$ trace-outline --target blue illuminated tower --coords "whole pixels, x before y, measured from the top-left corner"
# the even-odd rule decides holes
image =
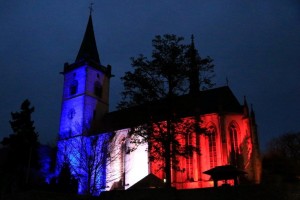
[[[84,37],[74,63],[71,64],[65,63],[63,72],[64,80],[60,124],[57,145],[58,149],[57,156],[57,175],[65,162],[70,165],[71,172],[79,182],[78,193],[89,193],[98,194],[105,183],[105,157],[103,158],[105,151],[104,144],[107,138],[107,134],[99,134],[100,126],[100,122],[102,118],[109,110],[109,83],[111,75],[111,68],[108,64],[107,68],[101,64],[98,52],[93,28],[92,17],[90,14]],[[90,158],[94,158],[92,166]],[[92,191],[91,183],[95,186]]]
[[[64,77],[64,81],[62,102],[59,135],[59,139],[66,139],[78,135],[96,133],[99,128],[99,122],[105,113],[107,113],[109,108],[109,82],[111,75],[111,68],[109,65],[106,67],[101,65],[93,29],[92,17],[90,14],[84,37],[79,51],[75,61],[73,64],[65,63],[63,73]]]

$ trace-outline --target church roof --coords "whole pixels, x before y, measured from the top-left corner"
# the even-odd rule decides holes
[[[94,61],[99,64],[101,64],[97,48],[93,25],[92,21],[92,17],[90,14],[84,37],[81,44],[80,49],[77,56],[75,61],[77,62],[82,60],[83,59],[90,59]]]
[[[174,98],[171,103],[172,111],[177,117],[185,117],[213,113],[236,113],[243,114],[243,107],[238,101],[228,86],[202,91],[196,94],[191,95],[191,94],[180,96]],[[107,113],[104,117],[101,123],[102,131],[100,132],[104,132],[128,128],[148,122],[150,119],[154,121],[160,121],[165,120],[169,112],[168,110],[170,102],[165,99],[162,100],[142,105]]]

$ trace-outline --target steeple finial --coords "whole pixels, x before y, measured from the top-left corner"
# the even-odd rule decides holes
[[[89,8],[90,12],[90,16],[91,15],[93,11],[93,7],[94,3],[92,2],[91,1]]]
[[[194,48],[194,35],[192,33],[191,38],[191,44]]]

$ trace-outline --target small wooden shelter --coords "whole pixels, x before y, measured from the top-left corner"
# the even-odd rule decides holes
[[[211,169],[203,172],[205,174],[210,175],[214,183],[214,187],[218,187],[218,181],[221,180],[225,180],[225,184],[227,184],[227,181],[230,180],[234,180],[234,184],[235,186],[238,185],[238,178],[246,173],[245,171],[237,169],[235,166],[229,165],[225,165],[221,166],[218,166]]]

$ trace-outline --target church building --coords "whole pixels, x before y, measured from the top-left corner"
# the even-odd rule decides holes
[[[57,173],[65,163],[69,164],[73,175],[79,182],[78,192],[97,195],[102,191],[118,189],[128,190],[146,177],[152,176],[162,180],[166,178],[163,161],[157,162],[151,159],[151,151],[149,151],[149,142],[142,143],[135,147],[131,139],[133,130],[138,131],[143,124],[149,123],[149,119],[153,120],[153,128],[157,122],[164,123],[167,117],[164,100],[111,112],[109,110],[109,88],[112,69],[110,65],[106,66],[102,65],[97,48],[93,27],[92,16],[90,15],[82,43],[74,63],[65,63],[62,74],[64,79],[60,123],[58,138]],[[190,155],[178,157],[176,167],[171,168],[171,186],[177,189],[183,189],[213,187],[213,182],[210,176],[202,173],[218,166],[232,165],[245,172],[244,176],[238,181],[256,184],[260,182],[261,167],[256,123],[253,108],[249,108],[246,100],[241,104],[228,86],[224,86],[198,92],[192,95],[188,94],[173,98],[172,105],[173,111],[180,120],[185,123],[198,123],[201,128],[205,128],[205,133],[201,134],[186,131],[186,135],[178,139],[180,144],[187,145],[192,144],[196,147],[198,152],[193,151]],[[234,184],[230,180],[227,184]],[[170,164],[175,167],[175,162]]]

